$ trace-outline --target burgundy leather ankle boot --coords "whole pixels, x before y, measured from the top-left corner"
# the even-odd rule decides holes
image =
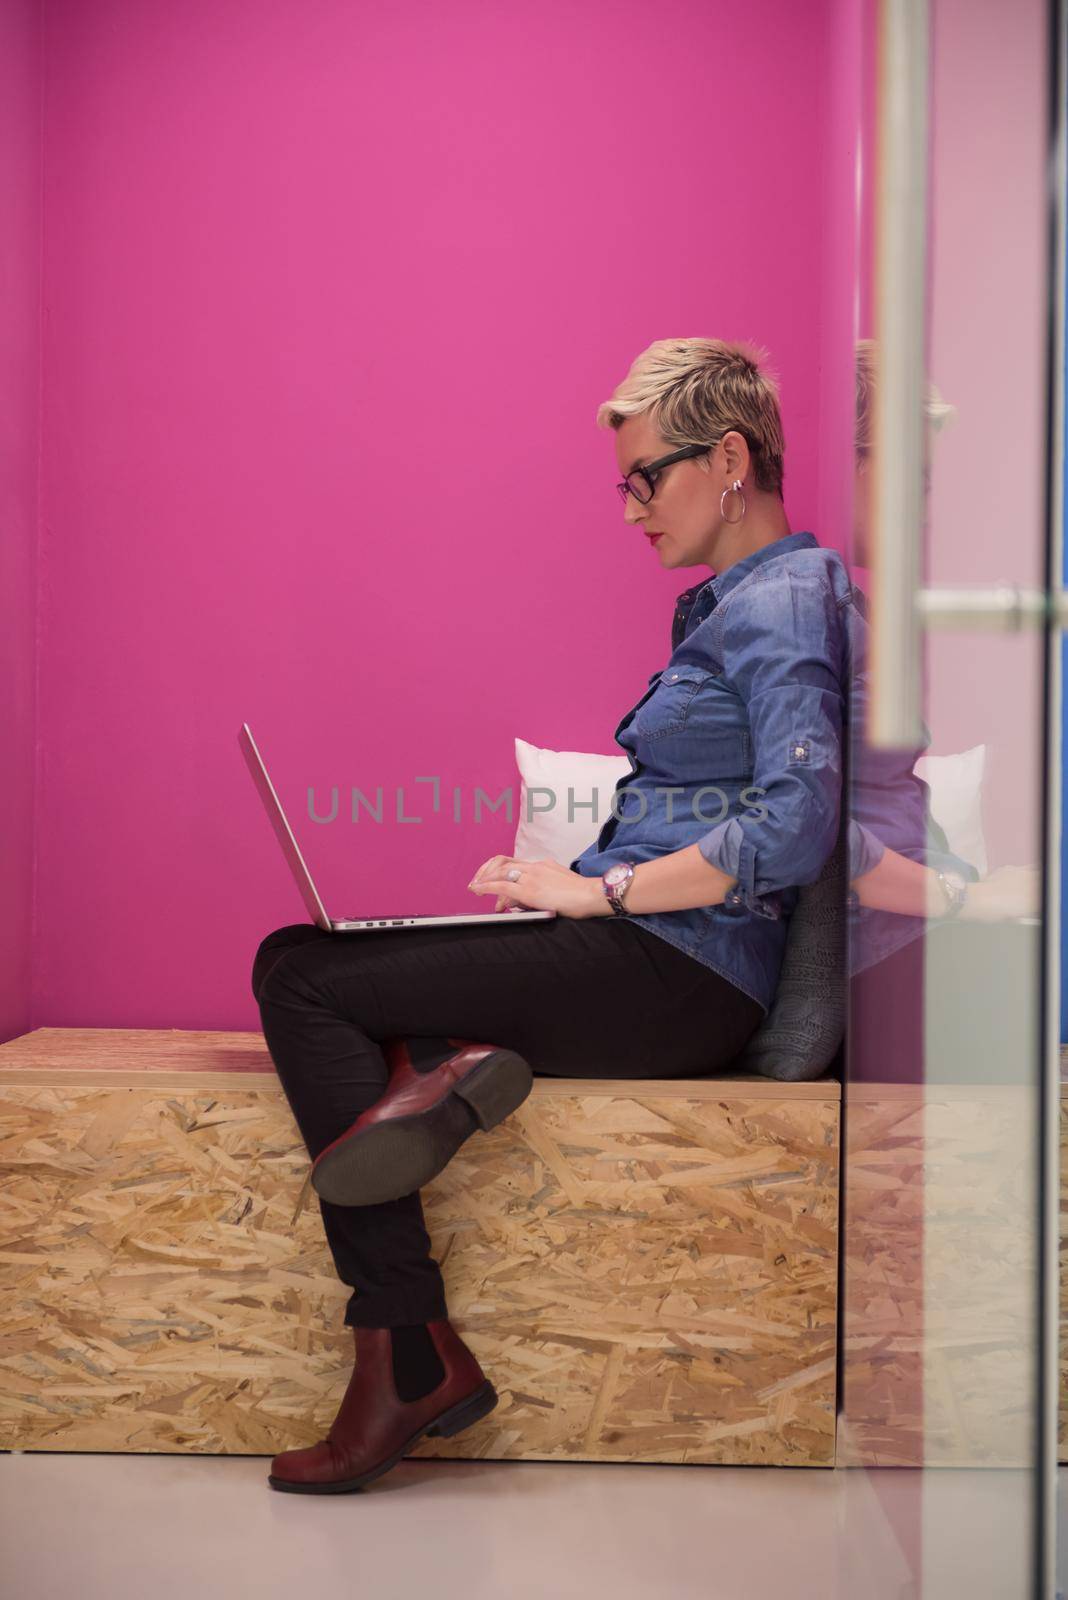
[[[489,1413],[499,1399],[476,1359],[446,1319],[426,1324],[446,1374],[437,1387],[421,1399],[403,1402],[397,1395],[393,1372],[391,1332],[388,1328],[354,1327],[355,1366],[339,1411],[325,1440],[309,1447],[283,1452],[273,1458],[268,1483],[277,1490],[305,1493],[342,1493],[356,1490],[389,1470],[425,1435],[452,1436]]]
[[[390,1076],[385,1093],[313,1161],[311,1185],[320,1197],[334,1204],[360,1206],[386,1202],[412,1193],[436,1176],[473,1132],[496,1126],[525,1100],[533,1085],[533,1072],[528,1062],[514,1051],[496,1045],[454,1038],[413,1061],[413,1051],[426,1048],[427,1041],[403,1038],[386,1041],[384,1052]]]

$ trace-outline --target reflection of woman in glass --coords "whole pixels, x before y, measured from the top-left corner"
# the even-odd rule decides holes
[[[981,880],[974,865],[953,854],[938,821],[930,815],[928,788],[912,771],[927,743],[909,751],[877,751],[867,748],[864,736],[868,698],[866,600],[859,588],[855,597],[860,619],[853,630],[850,681],[852,764],[849,804],[853,919],[851,925],[850,972],[855,974],[921,934],[925,919],[993,920],[1033,909],[1038,887],[1033,869],[1007,865]],[[865,580],[869,557],[873,412],[876,377],[875,346],[867,340],[858,342],[856,354],[854,541],[855,576]],[[925,407],[930,438],[956,415],[930,384]]]
[[[330,1493],[356,1488],[389,1468],[422,1434],[463,1429],[497,1404],[492,1386],[447,1318],[443,1280],[430,1251],[418,1192],[476,1130],[499,1123],[528,1094],[532,1075],[680,1078],[716,1072],[737,1056],[771,1006],[797,886],[817,879],[836,839],[840,822],[847,610],[853,591],[841,557],[789,526],[783,500],[783,437],[776,386],[747,349],[713,340],[660,340],[641,355],[597,419],[613,431],[625,522],[643,546],[633,556],[662,568],[708,568],[675,630],[671,654],[618,724],[615,737],[631,761],[596,840],[571,863],[493,857],[479,868],[470,886],[503,914],[514,904],[558,913],[545,921],[334,934],[304,924],[280,929],[261,942],[252,972],[265,1038],[313,1162],[312,1177],[339,1277],[354,1289],[344,1320],[355,1329],[356,1368],[328,1440],[274,1458],[270,1481],[275,1488]]]
[[[991,959],[978,930],[956,931],[963,924],[993,923],[1036,914],[1039,894],[1038,869],[1008,865],[981,878],[975,865],[953,853],[936,817],[931,815],[929,790],[913,770],[928,741],[913,750],[873,750],[865,741],[868,695],[866,598],[858,588],[851,632],[850,701],[851,756],[848,795],[851,892],[848,925],[848,971],[850,979],[850,1077],[856,1081],[921,1082],[928,1070],[923,1001],[925,981],[954,986],[954,996],[942,994],[947,1013],[958,1017],[958,1046],[965,1018],[973,1018],[974,1068],[998,1035],[998,1021],[985,1002],[992,986],[983,986],[983,962]],[[871,503],[872,427],[876,372],[874,345],[864,340],[857,347],[855,443],[854,549],[862,580],[868,563]],[[930,385],[925,406],[929,438],[955,414]]]

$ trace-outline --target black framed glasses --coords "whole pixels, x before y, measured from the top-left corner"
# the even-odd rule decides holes
[[[635,469],[615,486],[625,506],[629,493],[641,504],[646,504],[652,499],[659,476],[663,469],[679,461],[696,457],[707,453],[714,448],[714,444],[686,446],[657,460]]]

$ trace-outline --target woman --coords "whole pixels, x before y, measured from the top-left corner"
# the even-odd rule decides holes
[[[456,1433],[497,1404],[492,1385],[448,1321],[442,1277],[431,1256],[418,1191],[476,1129],[492,1126],[521,1103],[535,1074],[673,1079],[716,1072],[738,1055],[770,1007],[798,885],[817,879],[839,827],[848,577],[839,556],[789,528],[783,501],[783,442],[777,389],[748,348],[709,339],[658,340],[641,355],[596,420],[614,431],[626,522],[639,530],[662,568],[708,567],[714,574],[681,597],[670,659],[615,730],[632,763],[596,841],[568,866],[493,856],[468,885],[503,913],[513,906],[555,911],[552,920],[347,935],[301,925],[280,929],[261,943],[252,972],[265,1038],[313,1163],[312,1178],[339,1276],[354,1289],[344,1319],[355,1331],[355,1369],[328,1439],[275,1457],[269,1481],[275,1489],[346,1493],[387,1471],[424,1433]]]

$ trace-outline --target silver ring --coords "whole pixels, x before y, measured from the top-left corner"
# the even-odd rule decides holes
[[[521,876],[520,869],[513,867],[508,869],[505,875],[506,881],[518,882]]]

